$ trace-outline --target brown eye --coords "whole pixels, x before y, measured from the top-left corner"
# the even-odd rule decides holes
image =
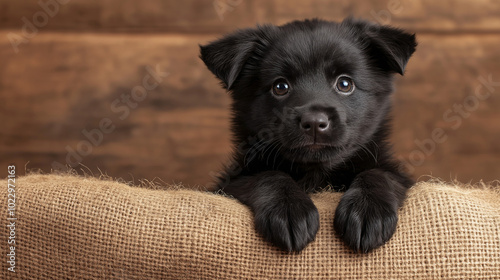
[[[339,76],[337,79],[335,86],[335,90],[339,93],[344,95],[348,95],[352,93],[353,92],[355,87],[354,84],[353,80],[349,77],[345,76]]]
[[[290,87],[286,80],[282,78],[278,79],[274,82],[272,90],[273,94],[280,96],[286,95],[289,92],[290,88]]]

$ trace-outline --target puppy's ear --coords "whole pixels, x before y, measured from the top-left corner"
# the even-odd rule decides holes
[[[415,51],[417,44],[414,34],[410,34],[400,29],[375,24],[350,18],[341,23],[355,28],[355,30],[360,31],[362,37],[360,38],[367,52],[380,68],[390,72],[395,72],[403,75],[408,61],[411,56]]]
[[[270,26],[263,26],[256,29],[243,29],[212,42],[204,46],[200,45],[200,57],[211,72],[223,82],[226,89],[230,90],[233,84],[237,78],[246,62],[251,56],[255,54],[257,48],[262,48],[266,41],[266,31],[272,27]]]

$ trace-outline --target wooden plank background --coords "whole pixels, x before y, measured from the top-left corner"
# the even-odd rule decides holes
[[[193,187],[208,185],[230,152],[229,113],[229,98],[198,57],[198,45],[219,37],[227,31],[262,23],[282,24],[290,20],[315,17],[336,20],[352,15],[404,28],[417,33],[419,44],[417,52],[409,63],[405,77],[398,77],[395,99],[393,142],[398,156],[417,179],[429,174],[448,180],[456,178],[462,181],[500,180],[500,86],[484,87],[484,78],[500,82],[500,2],[484,0],[472,1],[415,1],[405,0],[347,1],[219,0],[215,1],[107,0],[42,1],[48,5],[45,9],[36,2],[0,0],[0,163],[0,176],[6,176],[7,164],[15,163],[21,173],[25,168],[49,171],[55,161],[66,165],[66,158],[74,159],[70,151],[85,147],[85,131],[95,131],[102,119],[109,119],[115,129],[110,133],[103,133],[102,141],[84,156],[78,169],[134,180],[158,178],[166,182],[181,182]],[[124,94],[129,95],[134,87],[139,86],[151,67],[169,74],[135,106],[123,120],[111,105]],[[25,28],[25,42],[20,43],[16,53],[10,41],[14,34],[21,36],[27,20],[38,30]],[[447,138],[442,144],[429,141],[436,129],[441,129]],[[472,99],[477,86],[491,94],[483,100]],[[458,105],[470,109],[462,115],[455,111]]]

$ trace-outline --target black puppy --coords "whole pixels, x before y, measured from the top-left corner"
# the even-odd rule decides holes
[[[334,226],[337,233],[355,251],[367,252],[382,245],[391,238],[396,228],[398,207],[402,205],[407,190],[413,183],[394,160],[387,140],[389,129],[393,73],[403,74],[406,65],[416,46],[415,36],[396,29],[349,18],[340,23],[317,20],[295,21],[282,26],[263,25],[253,29],[243,29],[204,46],[200,46],[202,59],[210,70],[220,79],[233,98],[233,111],[232,128],[235,146],[234,160],[220,177],[218,187],[250,207],[254,214],[256,228],[267,240],[288,251],[300,251],[313,241],[319,227],[319,213],[307,193],[330,185],[345,192],[336,210]]]

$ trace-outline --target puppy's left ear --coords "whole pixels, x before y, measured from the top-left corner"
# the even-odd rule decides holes
[[[261,26],[256,29],[251,28],[239,30],[220,39],[212,42],[204,46],[200,45],[200,57],[211,72],[223,82],[226,89],[231,90],[233,85],[241,71],[244,65],[251,56],[260,53],[257,49],[262,48],[265,44],[266,31],[272,27],[270,26]]]
[[[351,18],[344,21],[343,23],[351,26],[361,32],[362,36],[361,40],[364,44],[368,53],[377,64],[381,68],[390,72],[394,72],[403,75],[408,61],[412,54],[415,52],[417,44],[414,34],[408,33],[400,29],[387,26],[383,26],[376,24],[360,20],[358,21]]]

